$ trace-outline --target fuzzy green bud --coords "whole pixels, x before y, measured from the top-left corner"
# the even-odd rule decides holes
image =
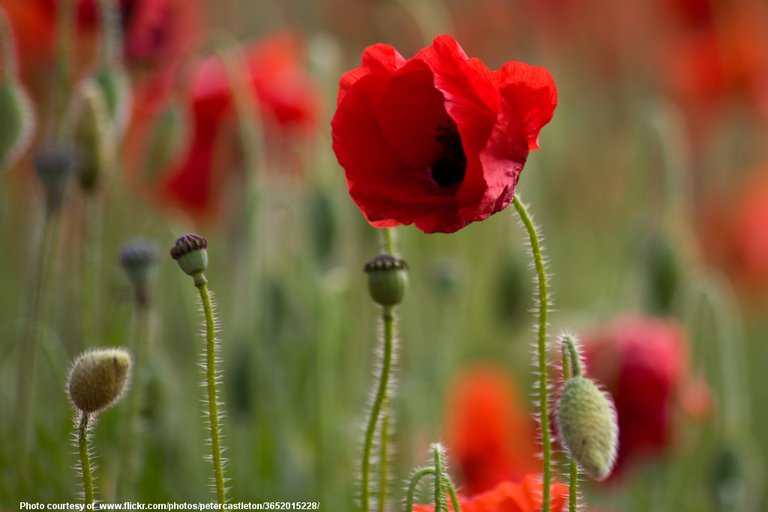
[[[26,92],[16,80],[9,80],[0,85],[0,118],[2,122],[0,126],[0,170],[12,166],[30,142],[34,129],[35,119],[29,98]]]
[[[149,299],[148,290],[148,286],[155,273],[159,250],[153,242],[145,240],[138,239],[130,241],[124,245],[119,254],[119,261],[133,285],[136,292],[136,299],[138,304],[142,305],[146,305]]]
[[[402,301],[408,281],[407,274],[408,267],[405,261],[388,254],[381,254],[366,264],[364,270],[368,277],[368,282],[369,292],[373,300],[378,304],[382,306],[393,306],[398,304]]]
[[[70,146],[51,146],[42,149],[36,156],[34,163],[37,176],[43,188],[46,204],[46,209],[49,214],[58,212],[62,207],[70,177],[74,172],[79,162],[76,151]]]
[[[170,253],[173,259],[176,260],[182,270],[189,275],[195,277],[195,284],[197,285],[205,280],[203,273],[206,270],[208,262],[207,249],[208,244],[206,238],[192,233],[187,233],[178,238],[171,249]]]
[[[82,412],[88,414],[100,412],[118,400],[126,388],[128,383],[132,364],[130,355],[125,349],[99,349],[86,352],[80,355],[75,361],[70,371],[67,384],[69,397],[75,407]]]
[[[105,172],[109,170],[114,149],[114,139],[112,134],[110,117],[104,92],[94,80],[88,80],[82,86],[79,92],[75,125],[75,138],[82,160],[79,170],[79,179],[81,188],[86,192],[92,192],[97,188]]]
[[[616,459],[618,447],[618,429],[616,413],[611,399],[592,380],[582,377],[574,377],[565,384],[556,412],[558,429],[561,442],[571,456],[586,474],[594,480],[601,481],[610,475]]]

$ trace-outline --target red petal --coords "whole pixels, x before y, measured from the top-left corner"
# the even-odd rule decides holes
[[[361,66],[343,74],[340,80],[337,102],[337,106],[339,106],[353,84],[365,76],[372,74],[391,76],[394,72],[405,64],[405,60],[392,46],[385,44],[376,44],[365,49],[362,56],[362,62]]]

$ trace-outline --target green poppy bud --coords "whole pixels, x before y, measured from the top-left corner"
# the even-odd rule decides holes
[[[140,167],[142,178],[148,182],[154,181],[172,162],[182,149],[183,145],[188,139],[188,127],[193,123],[187,118],[189,117],[184,108],[178,102],[174,102],[158,114],[154,118],[146,140],[146,145]]]
[[[95,190],[104,174],[110,168],[112,155],[114,151],[114,141],[110,127],[111,123],[104,93],[100,86],[93,80],[89,80],[81,88],[78,100],[75,130],[75,139],[78,146],[82,161],[79,170],[79,180],[82,189],[87,192],[91,192]]]
[[[118,400],[125,389],[129,379],[131,368],[131,356],[125,349],[116,349],[99,349],[86,352],[80,355],[75,361],[70,371],[67,386],[69,397],[75,407],[82,412],[88,414],[100,412]]]
[[[3,121],[0,125],[0,170],[12,166],[30,142],[34,129],[35,119],[30,100],[23,88],[16,81],[9,81],[0,85],[0,117]]]
[[[208,261],[207,252],[207,238],[198,235],[187,233],[178,238],[175,243],[170,252],[173,259],[177,261],[182,270],[189,275],[195,277],[196,282],[204,280],[203,273],[206,270]]]
[[[393,306],[398,304],[402,301],[408,281],[407,276],[408,267],[405,261],[387,254],[381,254],[366,264],[364,270],[368,277],[368,284],[370,295],[376,303],[382,306]]]
[[[70,146],[51,146],[42,149],[37,155],[34,162],[36,174],[43,188],[45,196],[47,213],[51,214],[57,212],[61,209],[70,177],[79,163],[76,150]]]
[[[616,459],[618,447],[618,429],[616,413],[612,401],[608,395],[597,387],[592,380],[582,377],[575,377],[568,380],[564,387],[556,412],[558,429],[561,442],[571,457],[589,477],[598,481],[603,480],[610,475]]]
[[[653,312],[660,314],[667,314],[671,312],[674,300],[681,280],[682,268],[681,259],[671,237],[665,234],[660,234],[650,238],[646,253],[646,264],[649,306]]]

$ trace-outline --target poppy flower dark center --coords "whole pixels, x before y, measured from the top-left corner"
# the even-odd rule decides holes
[[[437,159],[430,165],[431,176],[432,180],[441,188],[448,188],[462,182],[465,174],[467,161],[460,136],[456,124],[450,119],[445,122],[437,126],[435,137],[436,141],[442,146],[442,151]]]

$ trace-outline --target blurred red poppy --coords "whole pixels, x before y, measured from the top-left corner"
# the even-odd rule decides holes
[[[710,261],[724,270],[733,280],[738,289],[752,298],[767,294],[768,288],[768,169],[758,169],[742,184],[737,192],[735,199],[727,201],[723,198],[710,200],[700,230],[705,253]]]
[[[191,134],[183,152],[168,168],[162,170],[164,176],[155,188],[161,200],[181,208],[191,215],[198,217],[209,215],[217,210],[221,183],[221,172],[236,152],[235,117],[230,80],[219,57],[209,57],[200,61],[189,70],[188,86],[183,93],[190,119]],[[303,46],[297,38],[289,34],[279,34],[244,48],[245,66],[243,78],[248,85],[258,106],[263,126],[268,136],[290,132],[306,132],[315,127],[319,111],[318,94],[304,66]],[[133,143],[140,148],[151,134],[149,127],[173,98],[174,76],[164,73],[157,76],[139,96],[138,114]]]
[[[350,195],[372,225],[379,227],[414,224],[424,232],[453,232],[474,221],[482,220],[503,209],[512,201],[517,182],[530,150],[537,149],[539,131],[552,117],[556,104],[556,87],[547,69],[510,61],[497,71],[491,71],[478,59],[470,59],[450,36],[442,35],[411,59],[405,60],[391,45],[379,44],[367,48],[362,57],[362,65],[341,77],[336,112],[332,122],[333,149],[346,174]]]
[[[619,426],[619,450],[614,477],[643,458],[662,455],[668,450],[673,437],[673,414],[680,409],[694,415],[705,415],[710,407],[710,395],[702,382],[691,377],[690,364],[687,352],[687,339],[682,326],[675,321],[638,316],[628,316],[617,320],[602,331],[587,335],[584,344],[588,374],[607,387],[615,403]]]
[[[120,19],[124,42],[124,55],[128,64],[160,64],[179,58],[192,48],[199,35],[199,0],[119,0]],[[56,38],[56,19],[59,0],[5,0],[2,6],[7,9],[18,40],[22,66],[28,68],[38,66],[45,70],[55,50]],[[99,26],[99,13],[96,0],[77,0],[77,35],[81,43],[92,45]]]
[[[540,475],[528,474],[519,481],[505,481],[500,483],[492,489],[480,494],[469,497],[459,494],[459,502],[462,512],[535,512],[541,509],[542,488]],[[555,512],[563,510],[568,496],[568,487],[557,482],[553,482],[551,489],[551,510]],[[429,505],[414,505],[413,512],[434,512],[434,504]],[[453,512],[453,507],[449,500],[448,510]]]
[[[449,396],[446,442],[453,466],[456,470],[459,482],[464,492],[471,496],[487,491],[505,480],[519,480],[527,474],[541,469],[541,461],[536,458],[535,422],[521,401],[514,382],[507,373],[490,364],[471,368],[462,373],[452,386]]]

